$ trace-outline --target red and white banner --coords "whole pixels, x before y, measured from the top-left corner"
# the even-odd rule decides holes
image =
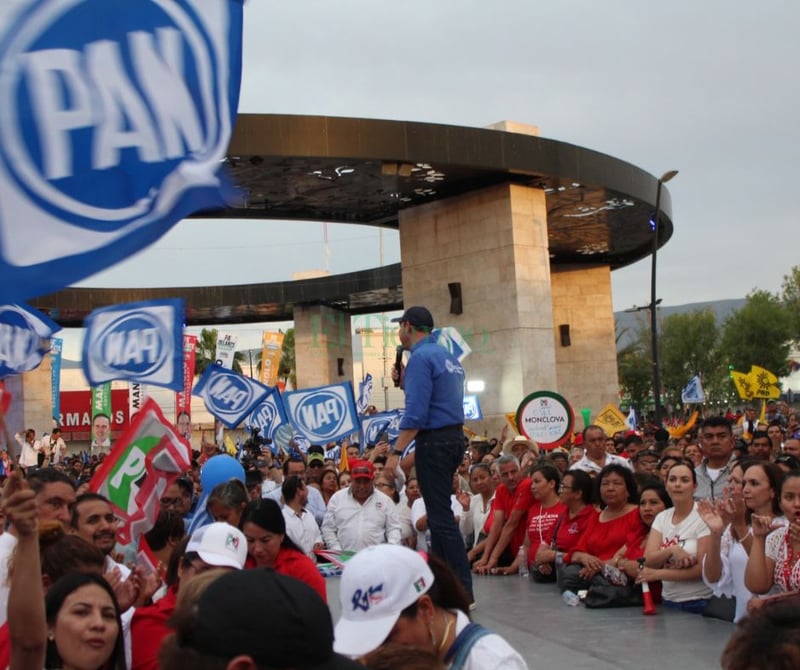
[[[177,424],[178,416],[183,412],[191,416],[191,403],[195,364],[197,337],[193,335],[183,334],[183,390],[176,393],[175,414],[175,420]]]
[[[91,432],[92,424],[92,410],[91,391],[61,391],[60,396],[60,407],[59,424],[64,430],[76,432]],[[129,421],[129,389],[111,389],[111,429],[115,431],[127,428]]]

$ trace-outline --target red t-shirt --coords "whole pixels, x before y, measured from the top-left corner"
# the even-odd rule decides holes
[[[556,546],[559,551],[567,553],[572,551],[586,529],[594,520],[598,515],[598,511],[591,505],[587,505],[578,512],[574,518],[570,519],[566,511],[556,532]]]
[[[635,506],[629,513],[607,522],[601,522],[599,515],[593,520],[575,546],[571,553],[584,552],[605,561],[613,557],[616,552],[624,545],[634,543],[646,533],[646,529],[640,517],[638,507]]]
[[[132,670],[158,670],[158,653],[164,638],[173,631],[166,623],[174,612],[177,598],[177,586],[171,586],[163,597],[151,606],[141,607],[135,610],[131,623],[131,634]]]
[[[515,556],[524,542],[527,514],[534,502],[533,496],[531,492],[531,478],[524,478],[519,484],[513,493],[509,492],[505,484],[501,484],[497,487],[492,508],[492,518],[495,511],[500,510],[504,512],[504,523],[508,521],[513,510],[520,510],[524,512],[522,519],[518,525],[509,543],[509,552]]]
[[[528,563],[532,565],[540,545],[550,546],[554,533],[559,517],[567,511],[566,505],[559,501],[554,505],[544,509],[539,501],[535,501],[528,515],[526,526],[529,542]]]
[[[307,584],[311,587],[319,594],[323,601],[327,604],[327,594],[325,581],[315,564],[304,553],[288,548],[281,548],[273,566],[276,572],[292,577]]]

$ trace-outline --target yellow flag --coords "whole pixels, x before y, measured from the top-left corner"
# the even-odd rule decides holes
[[[614,404],[607,404],[595,418],[595,424],[601,427],[605,431],[608,436],[612,436],[616,433],[627,430],[626,417]]]
[[[515,432],[519,434],[519,430],[518,429],[516,419],[516,413],[505,413],[505,417],[507,421]]]
[[[778,377],[773,373],[759,366],[752,365],[748,376],[750,380],[753,390],[752,397],[761,398],[776,398],[780,397],[780,389],[778,386]]]
[[[349,471],[349,463],[347,453],[347,443],[343,443],[341,449],[340,454],[339,471],[340,473]]]
[[[753,398],[754,387],[750,378],[749,374],[736,371],[731,371],[731,377],[741,399],[745,400],[749,400]]]
[[[226,453],[227,453],[235,458],[237,454],[237,450],[235,445],[230,435],[226,433],[224,437],[224,444]]]

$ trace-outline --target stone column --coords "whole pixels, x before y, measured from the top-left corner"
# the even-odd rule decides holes
[[[35,370],[22,374],[22,392],[21,397],[15,397],[12,403],[21,402],[23,408],[24,426],[14,430],[34,428],[38,440],[46,432],[51,432],[53,427],[52,412],[51,381],[51,363],[50,356],[46,355],[39,366]]]
[[[593,417],[608,403],[619,404],[615,328],[611,292],[611,275],[609,265],[593,266],[561,266],[553,270],[551,277],[556,355],[559,391],[571,402],[576,413],[576,428],[583,428],[580,418],[580,408],[591,407]],[[569,346],[562,346],[559,327],[565,325],[569,327]]]
[[[420,304],[430,308],[437,326],[456,326],[474,351],[464,362],[467,378],[485,380],[486,390],[479,396],[486,422],[484,428],[497,435],[505,422],[503,414],[515,411],[526,394],[539,390],[558,390],[554,341],[547,226],[546,195],[539,189],[506,184],[400,211],[399,227],[403,268],[404,306]],[[464,313],[450,314],[449,283],[460,283]]]
[[[351,322],[349,314],[323,305],[299,305],[294,308],[295,354],[298,388],[310,388],[353,380],[353,364]]]

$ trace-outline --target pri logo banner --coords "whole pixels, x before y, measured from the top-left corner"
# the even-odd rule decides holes
[[[178,221],[197,210],[224,206],[219,171],[226,152],[236,114],[241,74],[242,0],[19,0],[0,4],[0,300],[11,302],[57,290],[113,264],[157,240]]]
[[[304,436],[313,444],[325,443],[343,438],[359,429],[352,385],[348,382],[339,384],[285,393],[284,402],[290,422]]]
[[[182,389],[182,328],[184,305],[182,299],[171,299],[133,303],[95,310],[85,321],[86,330],[83,347],[83,370],[90,385],[98,385],[111,380],[120,379],[161,386],[175,390]]]
[[[60,326],[41,313],[27,306],[12,304],[0,306],[0,378],[32,370],[40,364],[44,355],[51,351],[50,336],[60,330]]]
[[[203,398],[208,411],[222,422],[227,428],[233,428],[239,425],[270,392],[269,388],[252,379],[216,365],[209,365],[194,387],[193,395]]]
[[[107,497],[111,503],[115,513],[122,521],[119,531],[120,541],[125,544],[137,540],[140,535],[152,528],[158,515],[160,498],[171,483],[191,466],[191,448],[165,419],[158,406],[152,399],[148,399],[127,430],[116,442],[110,453],[92,477],[88,488]]]

